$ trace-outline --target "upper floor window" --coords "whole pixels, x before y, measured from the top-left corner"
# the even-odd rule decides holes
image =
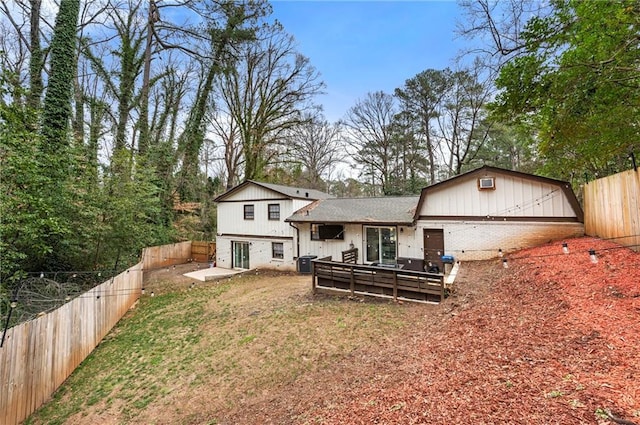
[[[248,205],[244,205],[244,219],[247,220],[253,220],[254,218],[254,205],[252,204],[246,204]]]
[[[271,220],[279,220],[280,218],[280,205],[278,204],[268,204],[268,219]]]

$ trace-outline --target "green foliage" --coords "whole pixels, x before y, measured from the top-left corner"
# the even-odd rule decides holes
[[[66,233],[65,221],[56,213],[56,196],[61,192],[52,189],[56,184],[45,171],[47,167],[55,167],[56,163],[52,161],[43,162],[44,158],[40,153],[41,137],[30,128],[35,112],[19,104],[0,104],[0,181],[0,277],[4,279],[23,269],[28,269],[42,265],[55,249],[53,242]],[[7,95],[7,80],[0,75],[0,95]]]
[[[162,217],[157,187],[153,181],[155,174],[153,168],[143,168],[133,174],[115,175],[106,172],[103,185],[96,181],[95,162],[82,146],[67,149],[65,159],[52,155],[44,156],[43,138],[30,129],[33,115],[37,113],[19,104],[1,104],[0,109],[0,231],[0,277],[3,281],[22,271],[81,270],[112,267],[118,262],[122,266],[135,262],[143,247],[172,241],[170,228]],[[61,163],[65,164],[68,174],[55,178],[46,169],[59,168]],[[128,155],[116,158],[122,163],[129,161]],[[1,95],[8,94],[3,78]]]
[[[150,167],[132,167],[130,157],[127,152],[122,151],[112,157],[112,168],[106,170],[102,190],[96,192],[96,202],[99,213],[89,245],[93,251],[94,267],[98,268],[117,265],[118,269],[136,263],[142,248],[172,241],[171,228],[166,226],[163,217],[161,201],[158,187],[154,184],[155,170]],[[116,172],[120,170],[127,170],[133,168],[133,172]]]
[[[529,128],[524,125],[507,125],[503,123],[485,121],[482,125],[491,127],[488,131],[487,141],[479,148],[476,157],[462,168],[463,173],[485,165],[488,165],[496,167],[530,173],[534,173],[539,169],[541,165],[536,155],[537,152],[535,140],[531,137]]]
[[[640,7],[634,1],[606,2],[591,2],[568,0],[553,1],[553,12],[545,17],[534,17],[529,21],[523,34],[526,41],[526,53],[504,66],[496,85],[504,91],[496,99],[495,112],[502,118],[530,125],[538,130],[539,150],[546,164],[544,171],[557,177],[567,178],[587,172],[605,174],[616,172],[629,166],[627,159],[629,152],[636,147],[639,134],[638,120],[640,103],[640,72],[637,66],[637,59],[640,53],[637,37],[640,26]]]
[[[76,29],[79,11],[79,0],[62,0],[56,19],[53,36],[50,48],[51,54],[49,78],[44,103],[42,126],[42,133],[46,142],[43,146],[45,155],[51,155],[62,157],[66,154],[65,149],[68,144],[69,137],[68,133],[71,114],[71,104],[73,89],[73,83],[76,71]],[[50,167],[52,173],[65,173],[65,170],[54,167]]]

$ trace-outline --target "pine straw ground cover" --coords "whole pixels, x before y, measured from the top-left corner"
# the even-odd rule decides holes
[[[487,262],[483,265],[495,279],[487,283],[487,293],[471,299],[454,295],[442,306],[438,322],[417,316],[411,334],[388,339],[378,350],[359,350],[327,370],[302,376],[293,384],[241,406],[221,419],[221,423],[396,424],[585,424],[640,423],[640,254],[607,241],[590,238],[567,240],[570,253],[564,256],[559,242],[518,252],[508,256],[509,269],[503,269],[500,261]],[[597,251],[598,263],[592,264],[587,253],[592,247]],[[474,279],[468,274],[461,279]]]

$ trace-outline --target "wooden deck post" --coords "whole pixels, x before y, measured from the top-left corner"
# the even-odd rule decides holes
[[[316,294],[317,290],[316,277],[315,265],[312,260],[311,263],[311,268],[312,274],[311,272],[312,282],[312,293],[315,294]]]
[[[397,289],[398,291],[397,284],[398,279],[397,276],[397,271],[394,270],[393,273],[393,299],[395,303],[397,300]]]
[[[355,282],[354,271],[354,267],[350,267],[350,288],[351,296],[354,296],[355,288]]]

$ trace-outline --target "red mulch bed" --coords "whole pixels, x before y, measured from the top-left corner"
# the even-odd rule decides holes
[[[402,340],[396,338],[387,346],[360,350],[331,370],[301,378],[290,387],[250,406],[229,420],[242,423],[253,418],[262,423],[392,424],[603,424],[614,423],[601,414],[606,410],[632,423],[640,423],[640,254],[610,242],[592,238],[567,240],[570,252],[567,256],[562,253],[560,242],[507,255],[509,268],[504,270],[499,260],[484,263],[490,277],[485,294],[471,294],[457,299],[455,294],[435,312],[436,322],[425,315],[416,317],[414,331]],[[598,263],[592,264],[587,253],[592,247],[597,251]]]

